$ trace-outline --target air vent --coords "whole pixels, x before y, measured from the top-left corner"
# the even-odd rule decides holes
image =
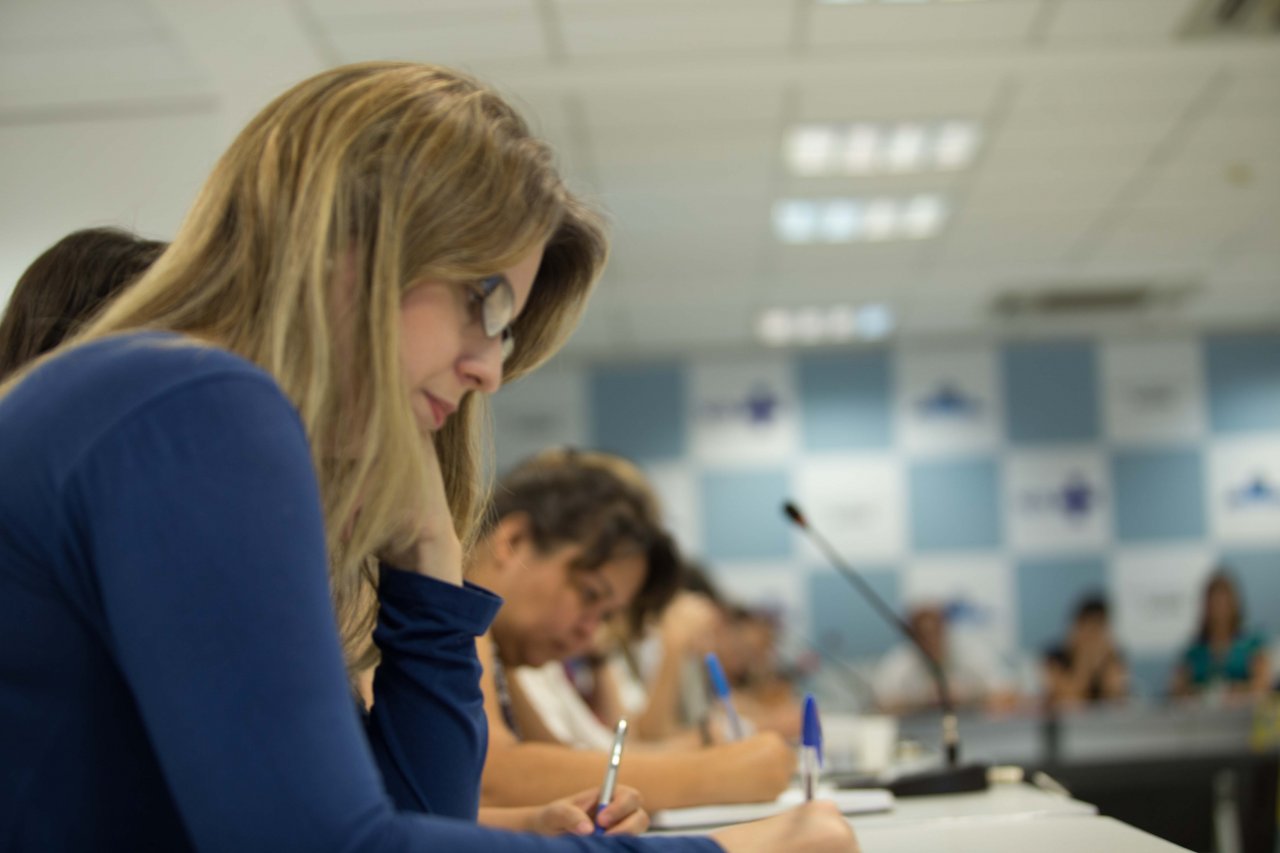
[[[1166,310],[1180,305],[1194,289],[1190,284],[1161,284],[1117,283],[1113,285],[1066,286],[1007,292],[998,296],[993,303],[993,311],[1004,318],[1069,318],[1139,314],[1153,309]]]
[[[1188,17],[1182,34],[1189,38],[1252,36],[1280,36],[1280,0],[1200,0]]]

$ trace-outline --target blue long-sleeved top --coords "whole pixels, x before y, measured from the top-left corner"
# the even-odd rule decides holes
[[[496,597],[384,567],[377,636],[385,658],[365,734],[348,690],[327,585],[323,520],[305,432],[291,405],[268,375],[240,358],[164,335],[129,335],[81,347],[41,365],[0,402],[0,850],[408,851],[717,850],[708,839],[540,838],[488,830],[452,815],[474,815],[485,738],[473,638],[494,616]]]

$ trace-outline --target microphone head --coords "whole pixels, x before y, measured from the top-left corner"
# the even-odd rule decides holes
[[[784,513],[792,523],[802,528],[807,527],[807,523],[804,517],[796,505],[790,501],[785,501],[782,507]]]

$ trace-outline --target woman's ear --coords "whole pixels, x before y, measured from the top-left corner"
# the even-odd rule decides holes
[[[489,538],[490,545],[495,563],[500,568],[506,568],[521,559],[533,545],[530,518],[525,512],[515,512],[504,517],[497,522]]]

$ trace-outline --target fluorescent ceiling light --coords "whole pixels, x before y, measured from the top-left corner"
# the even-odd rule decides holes
[[[853,176],[889,173],[894,174],[961,169],[968,165],[976,153],[980,135],[976,123],[966,120],[948,119],[940,121],[904,121],[892,123],[803,123],[790,128],[784,143],[784,158],[791,172],[800,177],[832,176]]]
[[[780,241],[788,244],[839,243],[917,239],[934,236],[944,223],[948,213],[946,201],[937,194],[918,194],[910,197],[893,197],[779,200],[773,207],[774,232]]]
[[[762,311],[757,320],[756,329],[758,337],[765,343],[774,347],[792,345],[809,346],[863,340],[880,340],[892,332],[896,323],[892,310],[884,303],[871,303],[860,306],[840,305],[826,306],[773,307]]]
[[[816,239],[819,221],[817,204],[811,201],[797,200],[779,201],[774,208],[774,219],[775,231],[782,242],[799,244],[812,242]]]
[[[856,324],[857,330],[861,337],[870,340],[877,340],[885,337],[894,329],[895,319],[892,311],[888,306],[881,303],[872,303],[860,307],[856,313]]]
[[[757,334],[763,341],[771,346],[782,346],[791,342],[792,336],[792,319],[790,313],[784,309],[776,308],[763,311],[757,322]]]

